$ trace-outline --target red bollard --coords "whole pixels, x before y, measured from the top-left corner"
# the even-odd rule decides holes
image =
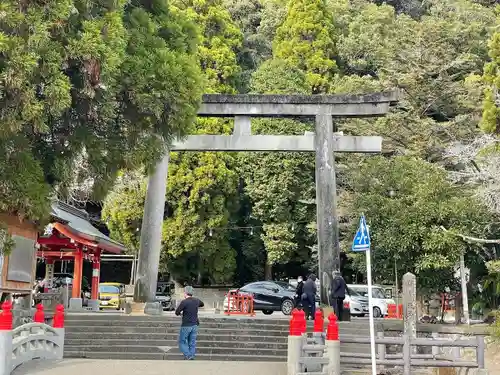
[[[34,322],[37,323],[45,323],[44,308],[42,304],[38,304],[36,307],[36,311],[37,310],[34,315]]]
[[[292,336],[299,336],[301,335],[301,331],[299,323],[300,321],[300,316],[299,318],[300,313],[299,310],[295,309],[292,312],[292,318],[290,321],[290,326],[289,335]]]
[[[313,332],[321,333],[323,332],[324,324],[324,320],[322,311],[319,309],[315,312],[315,316]]]
[[[329,322],[327,328],[326,340],[330,340],[337,341],[339,340],[339,333],[338,320],[335,314],[331,313],[328,318]]]
[[[299,310],[298,317],[298,324],[301,334],[306,333],[307,327],[307,322],[305,317],[305,313],[303,310]]]
[[[12,303],[9,301],[5,301],[2,305],[2,311],[0,314],[0,331],[8,331],[12,330],[13,322],[13,317],[11,309],[12,309]]]
[[[57,305],[55,314],[53,320],[53,328],[64,328],[64,307],[62,304],[58,304],[60,305]]]

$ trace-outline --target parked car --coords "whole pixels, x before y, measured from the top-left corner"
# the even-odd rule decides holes
[[[344,302],[344,305],[348,304],[351,316],[364,317],[369,312],[368,305],[368,298],[348,288]],[[316,303],[319,307],[320,295],[319,297],[320,285],[318,278],[316,282],[318,292],[316,296]],[[289,279],[289,284],[295,289],[297,284],[297,279]]]
[[[99,283],[99,309],[111,309],[120,310],[124,304],[126,300],[125,285],[120,283],[113,283],[111,282],[107,283]]]
[[[368,298],[347,287],[347,291],[345,299],[344,304],[348,303],[351,316],[362,317],[369,313]]]
[[[291,285],[285,282],[271,281],[260,281],[247,284],[241,288],[234,290],[230,290],[228,294],[235,293],[241,295],[249,295],[253,296],[254,306],[254,311],[261,311],[266,315],[270,315],[275,311],[280,311],[286,315],[290,315],[294,307],[294,302],[295,288]],[[233,310],[239,308],[232,303],[230,307],[228,296],[226,296],[224,300],[224,311]]]
[[[173,297],[175,293],[175,284],[172,282],[158,282],[157,285],[156,297],[156,301],[161,303],[163,311],[172,311],[176,309],[175,300]]]
[[[373,285],[372,290],[373,314],[375,318],[378,318],[386,316],[388,312],[388,304],[395,304],[395,302],[392,298],[388,298],[385,294],[384,290],[381,286]],[[347,289],[353,293],[365,297],[368,304],[368,286],[360,284],[349,284]],[[366,313],[368,315],[368,309]]]

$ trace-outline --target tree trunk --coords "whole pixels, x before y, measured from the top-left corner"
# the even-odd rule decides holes
[[[266,261],[265,268],[265,280],[272,280],[272,265],[270,264]]]

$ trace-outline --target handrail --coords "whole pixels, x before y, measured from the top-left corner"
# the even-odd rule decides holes
[[[400,366],[405,364],[405,359],[411,366],[418,367],[446,367],[469,368],[476,368],[483,369],[485,365],[484,354],[485,347],[484,336],[476,336],[470,339],[442,338],[435,337],[429,338],[413,338],[403,335],[403,337],[384,337],[382,332],[378,332],[375,342],[379,347],[377,359],[377,364],[384,366]],[[439,349],[444,347],[453,348],[471,348],[476,350],[476,361],[464,361],[454,355],[452,358],[437,353]],[[411,353],[407,354],[406,360],[404,352],[399,354],[386,354],[386,345],[396,345],[405,347],[418,346],[433,347],[433,354],[415,354]],[[347,364],[352,364],[367,365],[371,364],[371,355],[367,354],[358,354],[341,352],[342,363]],[[363,344],[370,344],[370,338],[350,335],[340,335],[340,343]]]
[[[31,323],[27,323],[13,329],[12,334],[14,338],[19,334],[22,332],[29,331],[31,332],[32,329],[35,328],[41,329],[52,334],[56,336],[58,335],[57,331],[55,331],[53,327],[44,323],[37,323],[33,322]]]

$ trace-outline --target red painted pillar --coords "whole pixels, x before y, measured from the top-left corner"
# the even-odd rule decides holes
[[[73,279],[72,294],[72,298],[81,298],[81,286],[82,282],[83,264],[83,252],[81,248],[78,248],[75,254],[74,261],[74,270]]]
[[[94,300],[98,300],[99,289],[100,275],[100,250],[98,250],[94,259],[93,266],[92,274],[91,291],[91,299]]]

